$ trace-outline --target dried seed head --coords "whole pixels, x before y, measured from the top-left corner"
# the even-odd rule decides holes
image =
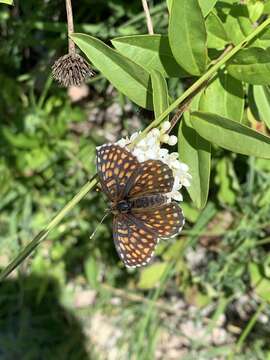
[[[65,87],[74,86],[80,86],[87,78],[95,75],[94,71],[90,67],[88,63],[84,59],[84,58],[77,54],[66,54],[55,61],[52,67],[52,73],[55,80],[59,82],[60,85]]]

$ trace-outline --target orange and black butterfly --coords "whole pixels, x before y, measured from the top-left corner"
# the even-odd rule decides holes
[[[164,163],[158,160],[150,160],[140,163],[134,155],[127,150],[117,145],[107,144],[97,148],[97,169],[102,189],[110,201],[110,211],[114,214],[113,225],[113,235],[116,248],[120,257],[127,267],[137,267],[148,264],[151,259],[159,239],[172,237],[177,235],[181,230],[184,224],[184,217],[182,211],[176,202],[168,202],[166,194],[172,191],[174,180],[172,170]]]

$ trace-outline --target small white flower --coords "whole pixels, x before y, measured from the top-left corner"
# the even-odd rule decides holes
[[[161,142],[168,144],[170,137],[168,134],[162,134],[160,138]]]
[[[165,133],[170,129],[171,125],[169,121],[165,121],[165,123],[164,121],[161,127],[161,132]]]
[[[171,135],[169,138],[168,143],[168,145],[173,146],[177,144],[177,140],[178,140],[176,136],[175,135]]]
[[[174,178],[173,190],[167,195],[169,202],[173,199],[177,201],[184,201],[180,191],[183,186],[187,187],[190,186],[192,177],[189,173],[189,167],[184,163],[179,160],[179,155],[177,152],[169,153],[169,150],[161,147],[162,142],[172,146],[177,145],[177,137],[173,135],[168,135],[167,132],[170,128],[171,125],[169,121],[165,121],[162,125],[160,130],[156,128],[152,129],[147,135],[136,144],[132,152],[137,158],[140,163],[149,160],[159,160],[168,165],[171,170],[172,170]],[[131,135],[130,139],[124,138],[118,141],[119,145],[124,147],[136,140],[140,133],[138,132]]]

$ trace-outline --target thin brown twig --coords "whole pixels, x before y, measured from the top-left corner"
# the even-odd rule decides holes
[[[207,81],[206,81],[198,88],[182,103],[173,117],[170,122],[172,124],[167,132],[169,134],[181,118],[184,112],[188,110],[190,105],[190,104],[194,98],[201,90],[207,86],[210,80],[209,78]]]
[[[74,33],[74,25],[73,18],[72,5],[71,0],[66,0],[66,5],[67,19],[68,35],[68,44],[69,54],[75,54],[75,44],[73,40],[69,37],[70,34]]]
[[[149,34],[152,35],[154,34],[153,26],[151,17],[148,5],[147,0],[142,0],[142,3],[146,18],[148,31]]]

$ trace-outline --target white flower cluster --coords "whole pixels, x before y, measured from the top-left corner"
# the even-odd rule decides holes
[[[138,142],[132,152],[137,158],[139,162],[143,162],[147,160],[160,160],[169,166],[172,170],[174,178],[174,185],[171,193],[167,194],[168,198],[178,201],[182,201],[183,199],[180,189],[184,186],[186,187],[190,186],[191,176],[188,171],[190,170],[187,165],[179,160],[177,152],[170,153],[167,149],[161,147],[162,142],[172,146],[176,145],[177,141],[177,136],[170,136],[166,133],[170,127],[170,122],[165,120],[160,130],[156,128],[152,129],[143,139]],[[139,133],[135,133],[129,138],[123,138],[116,143],[122,147],[125,147],[134,141],[138,137]]]

